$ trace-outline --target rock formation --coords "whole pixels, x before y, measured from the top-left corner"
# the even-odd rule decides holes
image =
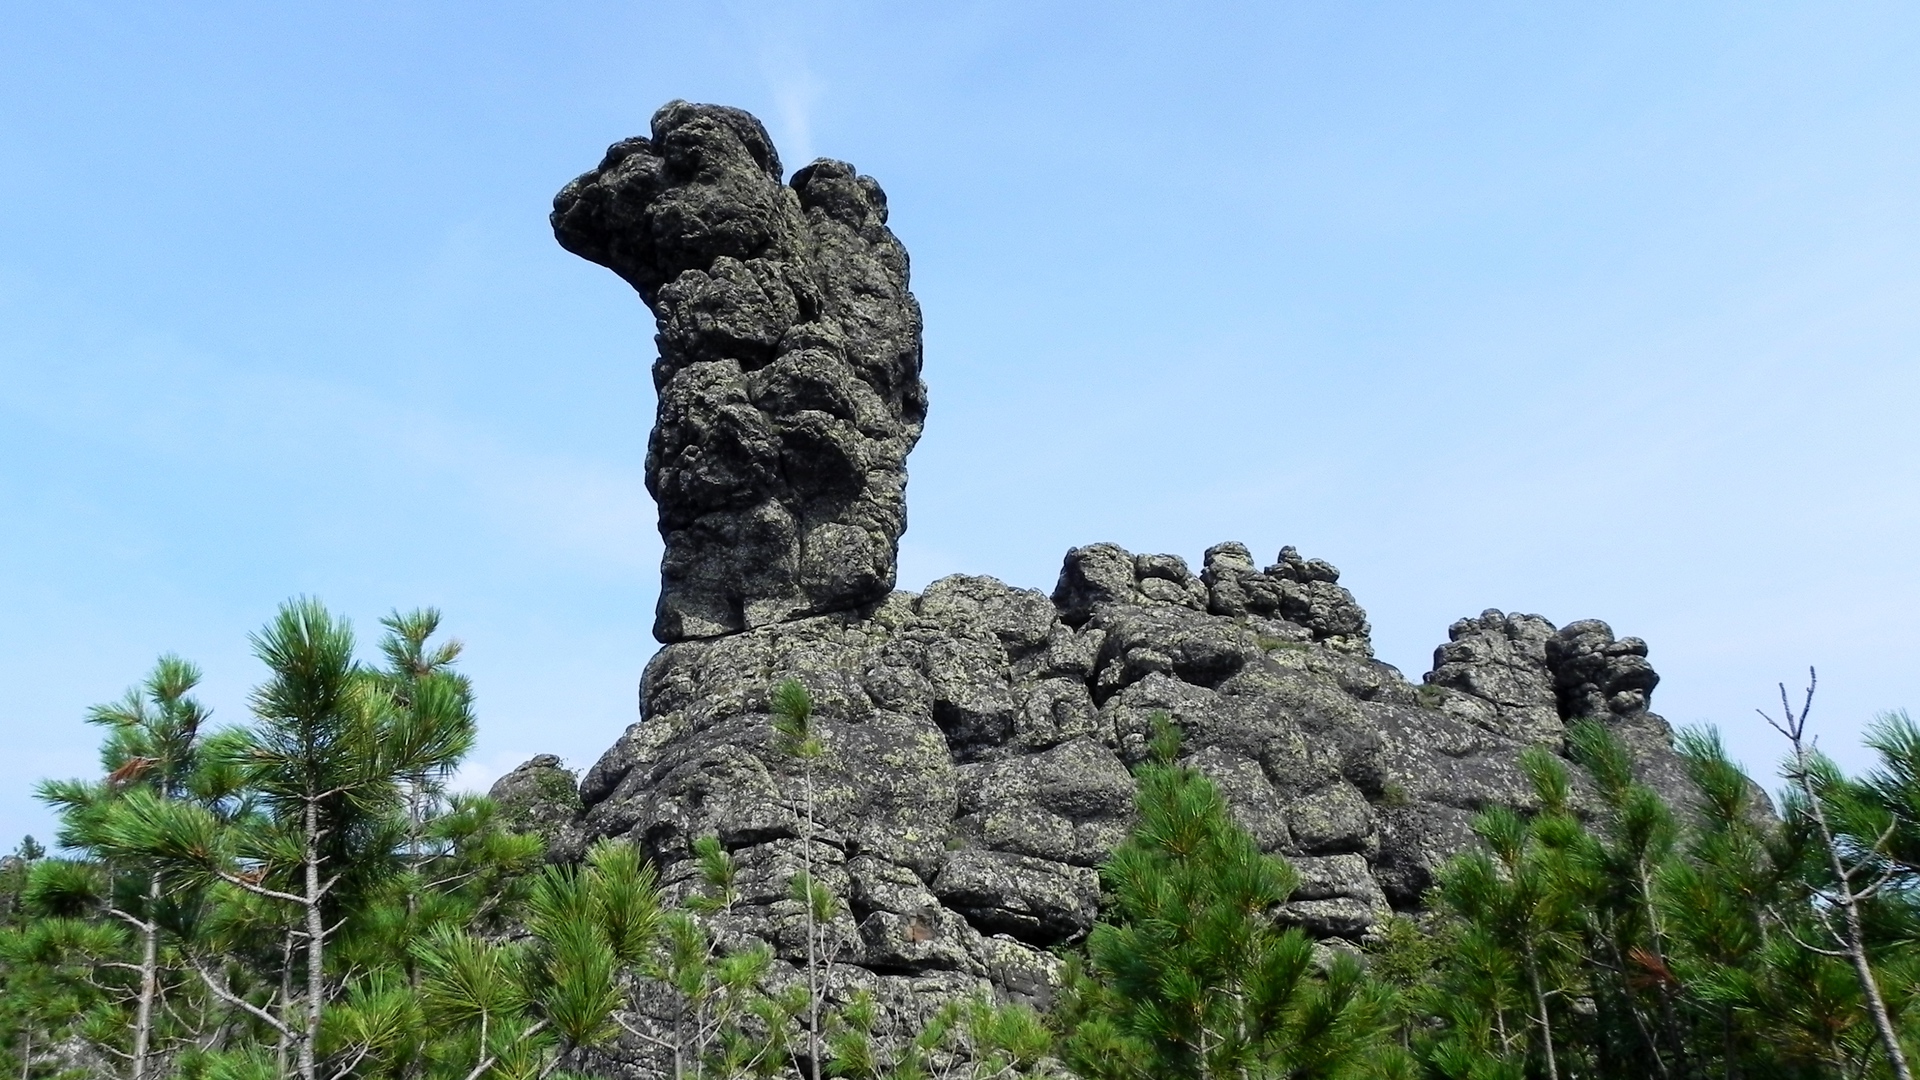
[[[571,826],[580,819],[582,806],[577,789],[577,777],[565,769],[560,758],[551,754],[539,754],[496,780],[487,793],[505,819],[511,822],[516,830],[536,834],[552,846],[562,841]]]
[[[918,439],[926,410],[918,304],[908,290],[908,255],[888,229],[886,198],[877,183],[840,161],[816,160],[783,185],[780,158],[759,121],[738,109],[674,102],[654,115],[651,136],[614,144],[598,167],[569,184],[556,199],[551,224],[564,248],[613,270],[634,287],[656,316],[658,410],[645,469],[665,545],[655,635],[664,642],[707,637],[878,601],[894,587],[897,540],[905,527],[905,458]]]
[[[742,902],[719,930],[733,940],[764,939],[790,961],[804,954],[800,912],[787,887],[804,854],[796,765],[776,751],[769,712],[772,688],[791,676],[810,688],[824,740],[812,865],[841,898],[839,990],[863,986],[898,1010],[978,989],[1043,1001],[1059,969],[1051,947],[1077,940],[1096,919],[1099,865],[1130,825],[1136,764],[1159,711],[1183,728],[1186,759],[1217,781],[1244,826],[1301,872],[1302,888],[1275,914],[1337,947],[1360,942],[1391,909],[1415,909],[1441,861],[1471,843],[1470,820],[1483,807],[1532,801],[1517,758],[1530,745],[1562,749],[1567,722],[1590,717],[1620,730],[1655,786],[1683,797],[1665,723],[1647,709],[1656,680],[1643,643],[1589,620],[1558,629],[1542,617],[1489,611],[1454,624],[1422,686],[1373,657],[1365,613],[1328,563],[1286,548],[1264,569],[1241,543],[1209,548],[1196,575],[1182,558],[1097,544],[1069,551],[1051,596],[984,577],[948,576],[917,595],[893,591],[895,544],[904,524],[904,461],[924,418],[918,315],[878,185],[841,162],[816,161],[782,187],[777,156],[760,125],[740,111],[674,102],[654,117],[652,137],[616,144],[600,167],[562,191],[552,220],[562,244],[628,279],[658,316],[660,405],[647,465],[667,545],[657,634],[667,643],[645,668],[640,717],[579,783],[582,807],[556,843],[561,858],[599,837],[633,837],[676,888],[692,882],[691,842],[715,834],[742,866]],[[531,791],[542,761],[511,788]]]

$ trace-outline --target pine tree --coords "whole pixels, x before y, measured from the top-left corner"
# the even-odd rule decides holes
[[[785,1065],[790,1055],[789,1028],[807,1010],[809,999],[804,984],[781,996],[769,992],[766,985],[775,960],[772,947],[758,941],[730,953],[724,952],[709,923],[730,917],[738,901],[737,866],[715,836],[698,838],[693,845],[703,887],[663,917],[660,946],[641,970],[671,994],[675,1011],[671,1030],[664,1038],[626,1025],[629,1033],[670,1053],[675,1080],[701,1080],[710,1075],[761,1075]]]
[[[1692,1073],[1678,983],[1672,971],[1670,937],[1658,889],[1661,874],[1675,861],[1679,829],[1674,813],[1656,793],[1635,779],[1630,754],[1612,733],[1594,721],[1578,721],[1568,729],[1569,751],[1594,782],[1601,804],[1596,822],[1576,822],[1571,832],[1574,858],[1568,887],[1575,890],[1585,926],[1588,973],[1598,1014],[1595,1026],[1596,1056],[1615,1073],[1670,1077]]]
[[[640,860],[629,842],[605,841],[589,852],[584,867],[548,866],[536,878],[526,912],[527,942],[511,943],[446,926],[435,927],[412,951],[424,974],[421,996],[425,1016],[444,1031],[433,1056],[458,1066],[456,1074],[474,1080],[489,1076],[517,1078],[552,1076],[575,1050],[600,1045],[617,1032],[616,1011],[624,1004],[621,970],[647,963],[657,947],[663,912],[653,868]]]
[[[162,987],[161,944],[167,901],[174,900],[164,866],[116,843],[108,823],[119,800],[134,793],[158,800],[185,800],[198,766],[202,728],[209,713],[190,695],[202,676],[195,666],[172,655],[163,657],[142,686],[128,692],[121,701],[92,708],[86,721],[108,729],[100,756],[105,779],[96,783],[71,782],[42,784],[39,795],[62,813],[61,846],[97,858],[109,877],[102,911],[127,925],[138,938],[137,978],[127,1073],[130,1080],[146,1080],[151,1075],[155,1025]]]
[[[1316,974],[1313,943],[1300,929],[1277,926],[1272,911],[1292,894],[1297,878],[1283,860],[1264,854],[1249,834],[1234,822],[1216,786],[1195,769],[1176,764],[1180,735],[1163,715],[1157,718],[1152,759],[1138,768],[1138,825],[1101,870],[1109,901],[1086,946],[1086,965],[1070,979],[1065,1046],[1069,1064],[1090,1078],[1234,1080],[1356,1076],[1386,1068],[1393,1057],[1384,989],[1367,979],[1358,962],[1342,954]]]
[[[792,899],[800,906],[805,940],[805,980],[807,999],[805,1008],[806,1064],[811,1080],[820,1080],[826,1060],[825,999],[836,954],[826,938],[839,911],[839,900],[817,877],[814,866],[817,819],[815,768],[826,752],[825,744],[815,724],[813,700],[803,683],[790,677],[776,686],[771,699],[776,748],[799,765],[801,772],[800,808],[802,868],[791,883]]]
[[[1481,813],[1472,826],[1485,848],[1464,853],[1446,864],[1433,895],[1442,911],[1464,924],[1459,941],[1466,962],[1457,966],[1457,974],[1466,977],[1451,987],[1464,1009],[1473,998],[1492,1026],[1458,1025],[1453,1034],[1454,1046],[1437,1049],[1443,1059],[1477,1052],[1515,1065],[1529,1061],[1549,1080],[1559,1080],[1566,1041],[1563,1021],[1581,980],[1582,896],[1592,887],[1582,879],[1585,833],[1569,811],[1569,782],[1563,764],[1537,747],[1522,754],[1522,767],[1532,780],[1543,809],[1530,819],[1507,807],[1493,807]]]
[[[21,895],[23,923],[0,931],[0,971],[5,971],[4,994],[0,994],[0,1019],[5,1020],[14,1054],[14,1075],[29,1080],[56,1047],[75,1043],[97,1047],[125,1036],[123,996],[127,988],[108,965],[129,964],[131,942],[124,926],[96,918],[106,880],[99,867],[77,860],[43,859],[35,861]]]
[[[209,990],[274,1030],[296,1055],[301,1080],[317,1080],[326,1009],[340,988],[327,974],[327,947],[381,879],[392,874],[399,840],[395,812],[403,805],[407,780],[446,771],[470,741],[471,723],[446,675],[426,675],[412,686],[412,698],[400,701],[386,681],[354,660],[352,630],[313,600],[296,600],[283,605],[273,622],[253,638],[256,654],[269,666],[269,679],[252,694],[257,724],[236,739],[231,755],[263,813],[229,822],[199,806],[132,795],[119,802],[105,826],[118,847],[295,911],[286,940],[300,942],[302,986],[298,1013],[286,1013],[295,995],[290,984],[280,996],[280,1015],[249,1000],[202,968]],[[419,708],[432,694],[453,702],[448,708]]]
[[[829,1049],[829,1074],[847,1080],[1011,1080],[1043,1070],[1056,1041],[1040,1014],[1020,1004],[996,1004],[982,996],[946,1003],[914,1031],[880,1030],[879,1008],[871,994],[859,992],[835,1015]]]
[[[1815,752],[1805,731],[1817,680],[1811,668],[1804,702],[1795,710],[1782,683],[1780,689],[1782,712],[1778,719],[1760,714],[1788,740],[1792,752],[1784,771],[1794,790],[1786,808],[1790,815],[1811,825],[1830,875],[1814,885],[1814,902],[1806,908],[1821,930],[1815,940],[1794,933],[1790,922],[1782,927],[1809,953],[1842,959],[1851,967],[1886,1060],[1896,1080],[1913,1080],[1896,1022],[1895,1007],[1884,990],[1870,955],[1865,907],[1894,883],[1899,873],[1898,861],[1890,860],[1886,845],[1898,828],[1898,818],[1875,813],[1858,798],[1859,787],[1848,784],[1830,760]],[[1849,820],[1866,824],[1850,837],[1843,831]],[[1883,815],[1888,818],[1884,828],[1877,828]]]
[[[1785,1064],[1767,1049],[1778,1042],[1781,1014],[1768,1016],[1754,1007],[1777,972],[1767,952],[1774,917],[1788,902],[1788,869],[1797,861],[1790,838],[1769,822],[1759,802],[1761,791],[1727,756],[1717,731],[1693,728],[1680,732],[1675,744],[1699,797],[1692,808],[1695,826],[1684,842],[1684,854],[1662,867],[1655,894],[1673,936],[1672,972],[1689,997],[1697,1002],[1703,1022],[1693,1030],[1693,1056],[1709,1076],[1709,1064],[1718,1060],[1718,1075],[1733,1080],[1749,1075],[1778,1075]]]

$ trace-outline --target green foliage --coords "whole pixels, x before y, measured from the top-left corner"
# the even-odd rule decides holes
[[[1525,757],[1539,807],[1528,815],[1497,807],[1480,815],[1475,826],[1485,847],[1454,859],[1441,874],[1429,944],[1390,924],[1375,949],[1377,974],[1400,988],[1404,1038],[1430,1076],[1790,1077],[1883,1075],[1886,1065],[1856,972],[1843,957],[1805,947],[1823,933],[1823,871],[1805,798],[1788,798],[1782,821],[1767,815],[1759,788],[1727,758],[1716,733],[1683,731],[1675,743],[1698,797],[1678,814],[1637,778],[1633,758],[1607,729],[1578,723],[1569,730],[1569,752],[1585,774],[1580,782],[1544,752]],[[1865,853],[1898,815],[1907,791],[1893,763],[1855,782],[1817,758],[1807,765],[1823,808],[1850,831],[1842,849]],[[1869,924],[1879,927],[1874,965],[1903,1026],[1905,1004],[1920,988],[1912,946],[1915,914],[1911,894],[1891,888],[1871,897]],[[1902,733],[1890,728],[1883,760],[1897,759]]]
[[[808,761],[819,758],[825,749],[813,725],[813,703],[810,693],[798,679],[787,678],[775,687],[770,701],[777,747],[781,753],[796,759]]]
[[[1269,653],[1276,652],[1303,652],[1310,651],[1311,647],[1308,643],[1285,638],[1281,638],[1264,635],[1256,635],[1256,642],[1262,650]]]
[[[888,1029],[873,996],[862,991],[835,1014],[826,1075],[854,1080],[988,1080],[1029,1075],[1047,1061],[1054,1047],[1054,1035],[1040,1015],[1026,1006],[996,1004],[982,998],[948,1002],[910,1030]]]
[[[1177,765],[1178,733],[1164,716],[1157,718],[1152,760],[1139,768],[1138,825],[1101,871],[1110,898],[1087,944],[1087,960],[1069,986],[1066,1051],[1069,1062],[1088,1077],[1341,1077],[1367,1074],[1381,1055],[1387,1024],[1386,996],[1351,957],[1339,956],[1321,972],[1315,970],[1313,942],[1297,928],[1280,929],[1269,913],[1290,896],[1298,879],[1283,861],[1264,854],[1246,831],[1234,823],[1215,785],[1195,770]]]
[[[60,841],[75,857],[23,861],[15,896],[27,924],[7,939],[0,967],[0,1044],[31,1077],[50,1040],[66,1039],[127,1080],[159,1076],[318,1075],[322,1064],[344,1076],[415,1070],[438,1051],[420,1015],[420,973],[412,968],[412,942],[514,918],[541,853],[539,841],[501,830],[483,798],[439,799],[437,787],[472,741],[471,688],[450,667],[459,646],[431,642],[438,614],[394,615],[381,649],[393,666],[375,670],[354,659],[352,630],[314,601],[289,602],[253,641],[270,674],[252,696],[253,724],[210,731],[207,711],[191,696],[200,672],[179,657],[163,657],[142,685],[85,717],[103,730],[100,780],[48,782],[39,793],[60,815]]]
[[[1868,733],[1877,767],[1851,777],[1817,753],[1795,753],[1778,817],[1710,730],[1681,732],[1675,744],[1697,797],[1672,807],[1643,782],[1636,759],[1604,725],[1572,724],[1565,759],[1535,748],[1520,759],[1534,796],[1526,809],[1490,807],[1473,820],[1478,846],[1440,868],[1425,914],[1378,923],[1360,962],[1276,921],[1297,879],[1238,826],[1216,786],[1180,761],[1180,731],[1159,716],[1138,781],[1138,825],[1104,867],[1101,920],[1085,942],[1063,946],[1068,977],[1055,1014],[979,999],[928,1005],[853,991],[839,975],[847,905],[815,872],[817,771],[830,766],[834,729],[800,681],[782,680],[768,698],[801,863],[770,910],[805,926],[804,958],[738,937],[741,872],[717,836],[692,841],[694,877],[665,897],[655,867],[630,842],[601,842],[576,866],[546,866],[541,840],[506,829],[489,799],[446,792],[446,780],[474,739],[473,691],[432,609],[388,616],[375,667],[357,660],[350,626],[304,599],[284,606],[254,642],[268,669],[247,724],[217,729],[193,695],[199,670],[168,655],[128,694],[85,715],[102,732],[99,777],[43,783],[38,794],[59,813],[58,857],[28,839],[0,864],[0,1069],[28,1080],[51,1080],[63,1070],[119,1080],[350,1080],[556,1080],[616,1041],[668,1061],[677,1080],[830,1076],[861,1080],[1008,1080],[1057,1072],[1056,1054],[1089,1080],[1393,1077],[1468,1080],[1882,1077],[1896,1073],[1867,988],[1880,992],[1897,1039],[1920,1042],[1920,726],[1903,713],[1884,715]],[[1408,805],[1403,786],[1385,780],[1382,805]]]

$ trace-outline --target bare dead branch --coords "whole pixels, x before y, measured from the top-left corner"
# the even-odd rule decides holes
[[[216,981],[200,962],[194,961],[193,967],[211,992],[228,1003],[244,1010],[263,1022],[283,1036],[290,1039],[298,1037],[290,1026],[277,1017],[235,994],[224,984],[224,980]]]

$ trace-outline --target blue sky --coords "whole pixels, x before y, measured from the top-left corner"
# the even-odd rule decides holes
[[[930,426],[912,461],[902,587],[965,571],[1050,589],[1066,547],[1101,540],[1187,556],[1234,538],[1268,558],[1284,543],[1335,562],[1372,617],[1379,653],[1417,679],[1452,619],[1494,606],[1564,621],[1593,616],[1651,642],[1659,710],[1676,723],[1717,722],[1749,766],[1769,771],[1780,749],[1751,711],[1818,664],[1825,746],[1858,762],[1857,731],[1879,710],[1920,704],[1920,439],[1920,9],[1900,4],[645,4],[13,4],[0,13],[0,763],[0,845],[50,828],[29,784],[93,768],[86,706],[116,696],[169,649],[200,661],[218,717],[239,722],[259,670],[244,641],[288,595],[317,594],[364,630],[392,607],[441,606],[481,691],[482,740],[464,778],[478,785],[538,751],[588,765],[634,716],[660,554],[640,467],[652,413],[650,316],[616,277],[559,251],[544,220],[553,192],[672,97],[741,105],[766,121],[791,169],[822,153],[852,161],[885,185],[926,315]]]

